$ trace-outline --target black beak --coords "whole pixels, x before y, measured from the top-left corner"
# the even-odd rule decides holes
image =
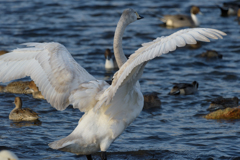
[[[140,16],[136,19],[139,20],[145,18],[139,15]]]

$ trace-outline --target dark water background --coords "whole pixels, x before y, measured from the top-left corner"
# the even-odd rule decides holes
[[[228,97],[239,96],[240,92],[240,42],[239,25],[235,17],[220,17],[220,10],[215,6],[224,1],[196,0],[164,0],[100,1],[70,0],[66,1],[50,0],[5,0],[0,0],[0,49],[11,50],[22,46],[18,45],[26,42],[49,42],[54,41],[59,42],[66,46],[75,59],[79,63],[98,79],[110,79],[115,71],[106,71],[104,67],[104,58],[103,54],[106,48],[112,49],[114,31],[122,11],[127,8],[132,8],[145,18],[128,26],[124,36],[123,43],[125,54],[130,54],[140,47],[141,43],[150,41],[157,37],[168,35],[180,29],[169,29],[160,27],[158,17],[162,14],[172,14],[183,13],[188,14],[191,5],[198,5],[204,15],[199,16],[201,23],[200,27],[205,27],[219,29],[229,34],[224,39],[203,44],[201,48],[194,50],[183,48],[153,60],[147,64],[145,71],[140,81],[143,93],[157,92],[162,102],[161,109],[148,110],[142,111],[139,116],[108,149],[110,159],[202,159],[240,159],[240,120],[226,121],[207,120],[201,117],[209,112],[205,111],[209,105],[208,99],[212,99],[221,96]],[[57,111],[44,100],[37,100],[28,95],[6,94],[0,93],[0,149],[8,149],[16,153],[20,159],[28,160],[39,159],[59,159],[64,160],[87,159],[83,156],[77,156],[73,154],[54,150],[48,147],[48,143],[62,138],[70,134],[75,127],[82,114],[79,110],[70,107],[63,111]],[[41,115],[41,122],[35,124],[23,123],[14,123],[8,119],[8,115],[14,107],[13,103],[15,95],[22,97],[24,106],[30,107]],[[198,93],[194,95],[182,96],[167,96],[174,82],[191,82],[195,80],[200,84]],[[211,61],[194,57],[208,49],[214,49],[223,55],[223,59]],[[93,158],[100,159],[97,153]]]

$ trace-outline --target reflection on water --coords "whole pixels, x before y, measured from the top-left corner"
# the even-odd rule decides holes
[[[126,28],[123,41],[124,54],[131,55],[143,43],[151,41],[157,37],[169,35],[178,30],[174,28],[170,29],[158,26],[162,23],[157,19],[162,14],[189,14],[189,8],[193,5],[198,5],[204,15],[199,17],[200,27],[216,28],[227,33],[223,40],[214,41],[210,43],[203,43],[195,49],[189,49],[188,47],[180,48],[176,51],[162,56],[153,60],[147,64],[140,82],[143,94],[156,92],[161,101],[161,108],[143,110],[140,115],[109,148],[109,159],[230,159],[239,158],[239,138],[240,132],[239,121],[225,121],[207,120],[202,116],[208,113],[207,109],[210,103],[205,100],[220,97],[239,97],[240,91],[239,75],[240,71],[240,43],[239,26],[235,16],[227,17],[221,17],[220,9],[216,7],[216,3],[222,4],[223,0],[211,1],[207,0],[199,1],[195,0],[187,1],[169,0],[155,1],[151,0],[147,1],[140,0],[128,1],[81,1],[77,0],[61,1],[49,1],[43,0],[23,1],[15,0],[13,1],[0,1],[0,40],[1,50],[10,50],[21,47],[19,44],[27,42],[59,42],[66,46],[77,62],[98,79],[111,80],[112,76],[116,70],[106,71],[104,67],[105,62],[104,51],[108,48],[112,50],[114,32],[121,13],[124,9],[131,7],[145,18],[135,22]],[[37,159],[66,159],[71,160],[87,158],[83,156],[78,156],[68,153],[50,149],[47,144],[64,137],[71,133],[76,126],[83,113],[70,107],[63,111],[56,111],[47,101],[33,99],[31,95],[8,94],[0,93],[0,149],[8,149],[17,154],[20,159],[28,160]],[[12,102],[16,96],[21,96],[25,106],[29,107],[41,115],[40,121],[34,123],[28,122],[15,123],[7,118],[13,107]],[[185,82],[190,83],[195,80],[199,82],[198,93],[191,95],[169,96],[168,92],[172,89],[172,83],[178,83]],[[210,61],[195,56],[207,50],[216,50],[224,58]],[[95,154],[93,158],[99,158],[99,154]],[[30,80],[28,77],[22,80]],[[0,85],[7,85],[6,82]]]
[[[13,127],[19,128],[23,127],[34,126],[39,126],[43,123],[39,120],[34,120],[36,121],[24,121],[16,122],[18,121],[12,122],[11,121],[10,126]]]

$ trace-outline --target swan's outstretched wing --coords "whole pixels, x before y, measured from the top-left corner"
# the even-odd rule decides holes
[[[207,42],[211,41],[207,38],[217,39],[222,38],[221,34],[222,35],[226,35],[225,33],[218,30],[213,29],[199,28],[195,28],[193,29],[187,29],[181,30],[172,34],[172,35],[166,37],[162,37],[158,38],[152,42],[146,43],[133,54],[129,57],[129,58],[120,69],[114,76],[114,79],[111,86],[105,91],[101,98],[103,100],[108,104],[111,101],[119,87],[124,84],[129,82],[133,82],[137,81],[140,77],[144,67],[147,62],[148,61],[156,57],[160,56],[176,49],[176,47],[182,47],[186,45],[187,44],[196,44],[196,40]],[[100,105],[97,105],[96,108],[100,108]]]
[[[73,98],[69,99],[71,92],[78,88],[80,84],[84,82],[95,81],[96,79],[91,75],[75,61],[71,55],[65,47],[58,43],[52,42],[50,43],[28,43],[24,44],[31,47],[26,48],[18,49],[4,55],[0,56],[0,82],[6,82],[15,79],[22,78],[26,76],[30,76],[38,86],[43,95],[52,106],[59,110],[65,109],[69,104],[76,103],[76,99],[74,99],[74,94],[76,98],[76,92],[72,93]],[[78,108],[78,105],[73,107]]]

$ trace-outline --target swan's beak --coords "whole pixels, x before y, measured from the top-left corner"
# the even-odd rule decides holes
[[[145,18],[139,15],[140,16],[136,19],[139,20]]]
[[[136,11],[137,19],[138,20],[139,20],[145,17],[140,16]]]

